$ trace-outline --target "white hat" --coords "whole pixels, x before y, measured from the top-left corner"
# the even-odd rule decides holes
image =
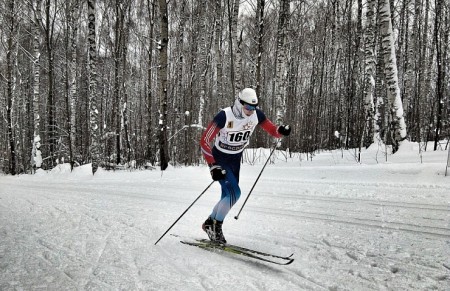
[[[239,101],[242,103],[251,104],[249,105],[257,106],[258,104],[258,100],[257,95],[255,90],[251,88],[246,88],[239,92]]]

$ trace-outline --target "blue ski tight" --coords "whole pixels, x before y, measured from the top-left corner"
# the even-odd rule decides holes
[[[221,197],[220,201],[216,204],[210,216],[211,218],[219,221],[223,221],[230,210],[240,197],[241,193],[239,185],[239,176],[240,168],[241,154],[237,154],[231,155],[220,152],[215,148],[213,148],[213,154],[216,160],[216,163],[220,165],[226,172],[226,176],[225,179],[219,181],[221,188]]]

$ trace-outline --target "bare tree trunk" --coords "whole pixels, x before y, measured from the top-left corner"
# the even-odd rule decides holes
[[[126,161],[128,164],[131,160],[132,151],[130,141],[129,130],[129,118],[128,113],[130,104],[128,102],[127,81],[130,76],[126,73],[127,71],[127,49],[129,30],[129,26],[125,26],[126,20],[125,22],[126,13],[129,12],[129,2],[125,0],[121,8],[122,12],[121,29],[120,34],[122,35],[120,45],[120,59],[122,63],[122,80],[121,85],[122,89],[123,101],[120,103],[122,107],[121,114],[123,122],[124,135],[124,139],[126,150]]]
[[[383,38],[382,43],[385,66],[385,72],[388,89],[388,99],[390,107],[391,119],[391,128],[393,136],[393,152],[397,151],[401,143],[406,137],[406,126],[403,114],[403,109],[398,82],[398,76],[396,60],[395,49],[392,27],[390,5],[387,0],[380,0],[380,15],[381,19],[380,22]]]
[[[152,156],[154,142],[153,131],[153,95],[152,76],[153,54],[154,32],[155,10],[156,5],[155,2],[157,0],[147,0],[148,13],[151,20],[150,22],[149,35],[148,61],[147,78],[147,112],[148,116],[147,127],[147,145],[145,158],[153,164],[154,160]]]
[[[95,6],[96,4],[96,0],[88,0],[88,26],[89,32],[88,36],[89,50],[89,97],[90,129],[90,137],[91,141],[90,146],[90,152],[92,160],[92,172],[94,175],[100,165],[100,151],[99,132],[98,121],[97,98],[97,80],[96,57],[97,57],[96,50],[96,31],[95,33],[96,19],[95,14],[96,10]]]
[[[180,28],[176,40],[176,47],[179,55],[177,56],[178,60],[176,67],[177,76],[176,93],[178,100],[174,100],[174,104],[188,113],[184,114],[183,122],[185,130],[183,134],[184,138],[179,142],[180,146],[176,145],[177,150],[181,147],[182,151],[177,151],[181,162],[188,166],[188,156],[192,153],[189,144],[186,139],[187,133],[190,130],[188,126],[189,116],[192,114],[187,110],[186,101],[186,94],[185,85],[188,78],[184,72],[189,71],[185,67],[185,63],[188,59],[186,49],[184,45],[184,40],[189,34],[189,30],[187,26],[187,22],[189,15],[187,11],[186,12],[188,6],[186,0],[182,0],[179,15],[180,15],[179,26]],[[182,112],[178,112],[177,117],[176,125],[180,121]],[[177,157],[171,157],[175,159]]]
[[[425,79],[425,84],[424,93],[426,101],[425,101],[429,106],[428,116],[426,116],[425,121],[426,126],[425,127],[425,141],[429,141],[432,140],[432,133],[436,114],[435,112],[436,108],[436,104],[434,96],[435,91],[433,89],[433,81],[434,81],[433,77],[435,73],[434,70],[435,65],[434,64],[435,56],[436,52],[434,48],[436,47],[436,39],[433,34],[431,47],[430,52],[428,59],[427,71]],[[425,151],[428,144],[425,142]]]
[[[264,23],[264,18],[265,0],[258,0],[257,9],[257,20],[258,34],[256,39],[257,43],[257,49],[256,72],[256,90],[255,90],[258,97],[260,97],[261,93],[261,84],[262,76],[261,71],[262,63],[263,45]]]
[[[353,125],[352,121],[354,112],[355,112],[354,107],[355,87],[353,73],[352,75],[353,69],[352,62],[355,55],[353,53],[353,42],[352,17],[353,11],[352,7],[353,3],[353,0],[346,0],[345,9],[347,16],[346,15],[347,27],[348,35],[346,36],[347,40],[347,47],[346,62],[347,70],[346,75],[348,84],[346,87],[346,105],[342,107],[346,109],[344,121],[345,119],[345,126],[344,124],[346,134],[345,139],[345,145],[347,149],[351,147],[350,142],[353,135],[352,125]]]
[[[244,87],[242,80],[242,35],[243,31],[242,30],[239,36],[240,37],[236,37],[236,43],[235,41],[236,46],[235,55],[235,81],[234,79],[236,93],[237,92],[241,91]]]
[[[238,58],[235,54],[238,50],[236,47],[238,46],[238,42],[237,27],[239,11],[239,0],[231,0],[227,0],[228,12],[229,34],[229,50],[231,62],[231,66],[230,70],[231,74],[232,94],[234,97],[239,89],[240,84],[236,84],[235,82],[240,79],[240,72],[237,71],[238,62]],[[230,1],[234,1],[232,5]]]
[[[276,75],[274,88],[274,92],[276,99],[276,124],[282,124],[285,115],[286,109],[285,105],[286,101],[285,91],[286,75],[286,62],[285,41],[287,25],[289,13],[290,0],[280,0],[280,13],[279,15],[276,42],[277,43],[276,50]]]
[[[437,111],[435,131],[434,142],[434,150],[436,151],[441,137],[440,132],[442,128],[442,117],[444,102],[445,82],[446,68],[445,64],[446,60],[446,51],[448,47],[448,32],[446,33],[444,32],[445,28],[444,17],[445,13],[443,5],[444,0],[435,0],[436,10],[434,34],[436,49],[437,70],[436,91],[436,97]]]
[[[122,71],[123,103],[123,107],[122,112],[123,124],[124,136],[126,151],[126,156],[127,162],[129,165],[132,159],[132,152],[130,140],[130,125],[128,113],[131,105],[128,101],[128,93],[127,88],[128,78],[131,78],[130,74],[127,74],[127,55],[128,51],[127,47],[128,43],[129,28],[127,25],[126,29],[124,26],[122,32],[124,35],[122,38],[122,44],[121,42],[122,50],[122,58],[121,56],[122,64]],[[124,7],[124,14],[128,9],[127,0]]]
[[[34,125],[33,144],[31,158],[31,163],[34,170],[41,168],[42,164],[42,154],[40,148],[41,144],[40,129],[40,116],[39,112],[40,98],[40,44],[39,35],[40,37],[39,29],[40,21],[41,23],[40,13],[36,13],[36,18],[35,23],[33,26],[33,92],[33,115]],[[37,4],[38,9],[40,9],[40,1],[38,1]]]
[[[221,48],[222,31],[221,18],[222,7],[221,6],[221,0],[215,0],[215,38],[214,46],[216,57],[216,71],[217,77],[216,84],[217,100],[221,100],[223,96],[223,72],[222,74],[223,66],[223,58]]]
[[[123,45],[122,52],[122,72],[123,80],[122,84],[123,88],[123,105],[122,113],[123,119],[124,137],[126,149],[126,162],[129,164],[132,160],[132,150],[130,140],[130,133],[129,110],[129,106],[132,105],[128,102],[129,98],[129,95],[127,91],[127,78],[126,71],[127,65],[126,67],[127,57],[126,59],[127,51],[127,36],[129,32],[127,30],[123,39],[122,47]]]
[[[121,87],[121,82],[120,69],[122,54],[122,40],[124,37],[123,28],[124,30],[124,16],[123,4],[121,0],[115,0],[115,8],[114,47],[114,90],[113,113],[113,117],[115,128],[115,143],[116,145],[115,150],[116,158],[115,162],[117,165],[121,163],[121,115],[121,107],[122,101],[121,94],[123,94],[120,89]]]
[[[48,135],[49,147],[49,167],[53,168],[56,162],[56,145],[57,141],[56,132],[55,110],[54,81],[54,69],[55,71],[54,62],[53,39],[54,27],[54,23],[55,19],[51,19],[51,0],[45,0],[45,23],[43,26],[44,35],[47,57],[48,66],[47,67],[48,94],[47,101]]]
[[[421,27],[422,5],[422,0],[415,0],[414,7],[413,28],[410,37],[410,45],[407,53],[408,59],[406,73],[407,77],[404,83],[405,85],[403,99],[403,106],[405,110],[405,118],[411,123],[408,131],[411,141],[418,141],[417,128],[420,124],[416,118],[414,110],[418,107],[417,101],[418,97],[417,89],[419,81],[417,77],[421,73],[420,60],[420,42],[421,36],[420,31]]]
[[[78,1],[73,1],[67,12],[69,21],[68,22],[69,41],[70,51],[68,48],[68,54],[67,58],[68,66],[68,98],[67,102],[69,143],[69,161],[72,171],[75,163],[75,154],[76,148],[75,144],[76,122],[76,111],[77,89],[77,37],[78,28],[77,23],[79,9],[79,5]]]
[[[158,42],[160,55],[159,58],[160,61],[158,69],[159,91],[160,102],[159,132],[160,167],[163,172],[168,167],[169,155],[168,157],[167,124],[167,106],[168,102],[167,95],[168,61],[167,48],[169,39],[168,38],[168,17],[167,4],[166,0],[159,0],[161,30],[160,41]]]
[[[427,103],[428,90],[426,90],[427,86],[427,73],[430,68],[427,65],[427,58],[428,36],[428,32],[429,26],[428,22],[429,12],[429,0],[425,0],[424,15],[424,19],[421,39],[419,69],[420,67],[420,71],[418,75],[417,90],[418,105],[416,109],[416,114],[418,121],[418,125],[417,132],[419,141],[425,141],[423,137],[426,132],[427,125],[425,125],[427,119],[424,113],[420,108],[426,108]],[[425,147],[427,143],[425,142]]]
[[[240,0],[234,0],[233,10],[232,23],[232,28],[233,42],[235,46],[235,80],[234,78],[235,84],[235,90],[238,92],[243,89],[241,74],[242,76],[242,46],[241,48],[242,40],[242,30],[240,35],[238,31],[238,26],[239,8]]]
[[[375,0],[368,0],[367,3],[366,18],[365,40],[365,90],[364,95],[365,117],[367,138],[365,144],[366,148],[372,143],[376,143],[379,138],[377,135],[379,134],[376,129],[375,111],[374,100],[375,76],[376,69],[375,66],[375,35],[374,31],[376,18],[375,17]],[[369,133],[373,133],[372,137]]]
[[[15,19],[15,0],[9,0],[7,10],[6,12],[8,21],[7,36],[7,48],[6,57],[7,69],[6,73],[7,85],[7,92],[6,96],[7,102],[6,115],[8,132],[9,148],[10,152],[9,167],[9,171],[11,175],[16,175],[16,157],[15,140],[14,135],[12,113],[13,108],[14,92],[14,79],[13,73],[14,69],[13,52],[16,44],[15,37],[16,24]]]
[[[450,74],[449,76],[450,70],[450,3],[447,1],[445,17],[444,22],[443,20],[444,26],[443,31],[444,35],[443,48],[444,51],[443,56],[443,91],[444,96],[447,96],[442,116],[445,118],[443,122],[446,126],[442,129],[448,134],[446,135],[447,141],[447,148],[450,144],[450,101],[448,96],[450,96]]]
[[[203,121],[203,115],[205,104],[206,82],[207,62],[206,57],[207,59],[206,40],[206,17],[202,17],[206,14],[206,4],[207,4],[205,0],[199,1],[201,14],[198,18],[200,30],[203,33],[200,33],[199,46],[199,51],[198,62],[200,73],[200,82],[199,101],[199,105],[198,120],[197,124],[202,125]]]

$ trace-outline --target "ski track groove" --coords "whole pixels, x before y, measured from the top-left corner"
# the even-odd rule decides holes
[[[273,193],[256,189],[259,196],[271,197],[275,194],[284,198],[304,200],[321,200],[330,202],[353,203],[363,203],[371,205],[396,207],[401,208],[409,208],[421,210],[434,210],[450,212],[450,207],[434,204],[427,204],[415,202],[408,202],[368,199],[347,197],[343,198],[330,196],[314,195],[316,196],[297,193],[284,192],[282,187],[277,193]],[[180,201],[180,197],[146,193],[127,191],[126,197],[145,198],[152,200],[158,200],[166,202],[185,203]],[[353,184],[344,182],[331,182],[315,181],[307,182],[295,181],[295,184],[310,184],[315,185],[319,184],[340,185],[348,186],[349,185],[361,187],[368,186],[375,188],[379,192],[383,192],[382,188],[387,186],[382,183],[373,183],[373,185],[358,184],[356,183]],[[67,187],[62,187],[54,186],[52,190],[60,190],[76,192],[78,194],[92,195],[93,190],[91,186],[79,186],[75,189],[67,189]],[[400,186],[393,184],[390,187],[403,189],[408,188],[421,190],[426,189],[432,191],[436,188],[448,189],[450,193],[450,187],[446,187],[437,185],[430,187],[425,185],[422,187],[417,187],[413,185],[405,186]],[[113,196],[119,196],[123,197],[124,193],[116,193],[110,189],[98,188],[94,192],[98,192]],[[182,187],[173,185],[164,188],[167,190],[186,190]],[[23,186],[37,191],[36,187],[32,185],[25,185]],[[294,188],[293,183],[288,183],[291,187],[290,189]],[[187,198],[182,198],[183,201],[191,201]],[[281,183],[277,180],[272,183]],[[190,192],[197,192],[194,190],[188,190]],[[308,191],[307,188],[300,191]],[[268,184],[268,181],[263,182]],[[347,187],[351,189],[353,187]]]
[[[284,198],[300,200],[308,200],[330,202],[336,202],[346,204],[360,204],[361,202],[368,205],[373,205],[378,206],[399,208],[412,209],[437,211],[450,212],[450,207],[446,206],[439,205],[433,204],[428,204],[408,202],[400,202],[384,200],[365,199],[359,198],[345,198],[322,196],[318,196],[299,194],[292,194],[284,192],[280,192],[272,193],[264,191],[258,191],[258,195],[266,197],[273,197],[275,193],[276,195]]]
[[[316,196],[300,194],[291,194],[284,192],[277,192],[276,195],[280,197],[305,201],[311,200],[315,201],[332,202],[337,202],[346,204],[363,203],[367,205],[370,205],[382,207],[390,207],[400,209],[412,209],[419,210],[440,211],[446,213],[450,213],[450,207],[438,205],[408,202],[408,203],[392,201],[357,198],[341,198],[321,196]],[[190,202],[190,200],[186,198],[172,197],[165,195],[142,195],[141,193],[137,193],[136,197],[142,198],[143,196],[152,201],[172,202],[183,206]],[[112,192],[109,190],[99,190],[98,192],[102,192],[107,193],[107,195],[123,197],[124,194]],[[271,193],[262,191],[258,191],[258,196],[273,197]],[[127,197],[133,197],[133,192],[127,192]],[[76,189],[75,192],[80,193]]]
[[[314,286],[319,288],[321,290],[329,290],[329,287],[321,284],[309,276],[305,275],[301,270],[293,269],[289,269],[288,272],[297,276],[308,282]]]
[[[318,185],[335,185],[340,187],[349,188],[359,187],[380,189],[378,188],[411,189],[416,189],[421,190],[425,189],[430,190],[440,189],[445,190],[450,190],[450,186],[429,184],[414,184],[404,183],[382,182],[364,182],[362,183],[350,181],[324,180],[326,179],[314,180],[296,180],[281,178],[273,179],[269,177],[265,177],[264,183],[271,184],[284,185],[282,184],[291,186],[295,184],[301,184],[317,186]],[[327,177],[327,174],[323,175]]]
[[[219,255],[227,260],[231,260],[239,262],[246,265],[257,267],[260,272],[269,271],[272,273],[277,273],[281,276],[285,277],[286,281],[292,284],[303,286],[306,290],[317,289],[313,287],[319,287],[320,290],[327,290],[327,288],[314,280],[305,276],[300,276],[301,279],[293,277],[287,277],[288,273],[295,274],[295,272],[288,269],[284,269],[277,266],[272,266],[272,265],[250,259],[250,258],[238,256],[225,252],[221,252],[220,250],[210,249],[202,249],[197,247],[191,246],[194,250],[199,249],[197,250],[200,254],[206,251],[214,254]],[[268,288],[264,283],[258,281],[258,277],[253,277],[253,278],[258,286],[255,290],[264,290]],[[171,235],[178,239],[193,239],[190,237],[183,236],[177,235]],[[212,286],[206,286],[202,284],[205,290],[210,290]],[[294,261],[292,265],[293,266],[297,263]],[[219,286],[215,286],[216,289]]]
[[[326,247],[325,251],[329,252],[331,257],[338,261],[342,261],[342,257],[344,256],[348,257],[354,261],[359,261],[366,260],[372,263],[376,262],[378,257],[374,255],[372,256],[357,248],[346,245],[342,245],[331,243],[328,239],[324,238],[318,241],[318,240],[302,238],[300,240],[296,238],[291,238],[292,244],[297,249],[304,249],[306,253],[308,248],[314,248],[321,249],[321,245]],[[403,257],[390,257],[383,254],[383,262],[385,266],[392,265],[397,265],[404,266]],[[414,263],[421,266],[426,269],[432,271],[442,269],[439,265],[427,264],[420,261],[415,261]],[[450,270],[450,266],[446,266],[444,262],[442,265]],[[306,247],[299,245],[299,243],[307,244]],[[376,247],[380,249],[377,245]]]
[[[382,201],[370,199],[350,198],[341,198],[337,199],[332,197],[301,195],[287,194],[283,192],[275,194],[285,198],[307,200],[320,200],[326,202],[337,202],[349,204],[358,203],[364,203],[381,207],[394,207],[400,209],[411,209],[435,211],[450,212],[450,208],[437,205],[426,205],[424,208],[423,204],[417,203],[407,203],[407,205],[400,205],[402,202]],[[152,201],[159,201],[176,203],[184,206],[190,201],[187,198],[180,202],[180,198],[174,197],[169,197],[161,195],[148,195],[146,198]],[[377,226],[381,228],[390,227],[389,225],[407,226],[416,228],[420,228],[422,226],[414,225],[410,225],[399,222],[390,222],[384,221],[383,224],[389,224],[386,226]],[[425,233],[434,234],[439,236],[448,237],[450,234],[422,231],[418,230],[402,229],[398,230],[414,231],[425,234]],[[339,219],[335,220],[335,222],[346,223],[351,223],[359,225],[363,225],[365,220],[367,222],[370,220],[354,218],[356,220],[362,221],[360,223]],[[112,192],[108,190],[102,190],[108,193],[107,195],[123,197],[123,194]],[[307,213],[311,216],[297,216],[300,217],[314,219],[313,215],[325,215],[318,213]],[[441,230],[445,232],[447,229],[445,228],[429,227],[435,230]],[[322,218],[322,220],[333,221],[333,219],[327,218]],[[374,226],[373,223],[366,223],[367,226]],[[372,222],[380,224],[375,220],[370,222]],[[75,190],[73,191],[79,193],[79,191]],[[133,193],[127,193],[128,196]],[[271,197],[274,195],[266,195]],[[393,226],[392,229],[397,230]],[[316,217],[315,219],[321,219]]]
[[[83,287],[84,291],[88,289],[88,285],[94,281],[98,283],[100,282],[100,283],[108,285],[107,283],[102,281],[97,278],[96,272],[100,265],[100,261],[105,251],[108,244],[108,241],[111,235],[111,232],[108,232],[102,241],[102,243],[95,259],[90,266],[86,271],[87,277],[87,281]]]
[[[190,269],[186,269],[185,263],[184,262],[180,262],[178,261],[179,257],[178,255],[174,255],[174,253],[170,250],[172,249],[162,247],[162,248],[158,249],[163,253],[166,258],[170,258],[171,263],[169,267],[175,270],[176,273],[180,274],[184,274],[184,276],[189,277],[193,276],[192,272],[187,271]],[[206,276],[203,275],[203,273],[198,272],[195,270],[197,276],[203,277],[203,279],[202,280],[198,280],[201,285],[203,286],[204,290],[208,290],[211,288],[209,288],[204,285],[204,281],[208,281]]]
[[[436,205],[416,203],[404,203],[392,201],[383,201],[370,199],[354,198],[340,198],[321,196],[317,196],[297,194],[291,194],[284,192],[277,192],[276,195],[285,198],[301,200],[310,200],[328,202],[338,202],[347,204],[358,203],[364,203],[368,205],[373,205],[381,207],[394,207],[400,209],[413,209],[420,210],[441,211],[445,213],[450,212],[450,207]],[[422,231],[420,230],[421,226],[415,225],[410,225],[399,222],[390,222],[384,221],[381,226],[377,220],[370,221],[365,219],[352,218],[360,222],[349,221],[338,217],[334,222],[345,223],[351,223],[355,225],[363,225],[381,228],[390,228],[394,230],[412,231],[415,232],[425,234],[435,235],[448,238],[450,234],[445,234],[447,229],[434,227],[429,227],[438,232]],[[181,205],[185,205],[190,201],[187,199],[182,199],[185,201],[180,201],[180,198],[160,195],[143,195],[138,193],[138,197],[142,198],[143,196],[152,201],[158,200],[159,201],[176,203]],[[330,221],[334,219],[313,217],[311,216],[326,215],[318,213],[308,213],[309,216],[296,216],[299,217],[313,219],[320,219]],[[96,192],[103,192],[113,196],[123,196],[123,194],[113,192],[107,189],[104,189]],[[274,195],[267,192],[259,191],[260,196],[272,197]],[[419,228],[419,230],[405,229],[401,226]],[[128,192],[126,197],[132,196],[133,193]],[[80,193],[78,189],[74,189],[73,192]],[[72,189],[64,189],[66,191]],[[440,233],[439,231],[443,231],[444,233]]]
[[[286,216],[298,219],[299,218],[324,221],[345,224],[349,224],[358,226],[369,227],[380,229],[387,229],[397,231],[404,231],[419,234],[434,236],[447,239],[450,239],[450,230],[447,228],[436,227],[415,225],[406,223],[396,222],[382,221],[360,218],[352,218],[357,221],[352,221],[336,215],[319,213],[309,212],[290,210],[290,213],[281,212],[272,208],[256,207],[248,207],[249,211],[279,216]],[[422,230],[423,228],[435,230],[435,232],[424,230]],[[406,227],[416,228],[418,229],[411,229]]]

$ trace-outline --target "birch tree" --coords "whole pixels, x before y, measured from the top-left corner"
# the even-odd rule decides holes
[[[285,38],[286,34],[287,22],[289,14],[289,10],[290,0],[280,0],[280,12],[278,22],[277,34],[276,39],[276,55],[275,59],[276,61],[276,75],[275,80],[274,90],[276,101],[276,124],[282,124],[286,110],[285,105],[286,99],[285,101],[286,65]]]
[[[89,48],[88,52],[89,58],[89,95],[90,133],[90,151],[92,162],[92,173],[95,174],[100,164],[100,150],[99,133],[98,120],[97,97],[97,78],[96,59],[97,55],[96,34],[96,15],[95,17],[96,9],[96,0],[88,0],[88,31],[89,29],[88,38]]]
[[[133,152],[131,147],[130,134],[130,120],[129,115],[131,104],[129,101],[128,83],[129,78],[132,77],[128,73],[128,62],[127,58],[128,48],[129,30],[130,26],[128,25],[127,20],[129,17],[130,13],[129,9],[130,5],[130,1],[125,1],[124,6],[124,12],[125,16],[124,21],[125,21],[123,31],[124,36],[123,36],[121,44],[122,48],[122,54],[121,58],[122,64],[122,79],[123,95],[121,115],[122,115],[124,135],[124,139],[126,151],[125,155],[126,157],[126,163],[131,164],[133,157]]]
[[[9,171],[11,175],[16,175],[16,150],[14,133],[13,126],[14,128],[12,113],[13,109],[15,80],[14,73],[14,52],[17,44],[16,30],[16,21],[15,0],[8,0],[8,4],[5,13],[4,21],[7,31],[6,58],[6,74],[7,90],[6,97],[7,101],[6,112],[7,129],[8,133],[9,149]]]
[[[38,0],[36,7],[36,20],[42,33],[47,60],[47,65],[46,69],[47,73],[47,102],[46,106],[47,112],[47,129],[48,151],[49,167],[51,168],[55,165],[56,159],[56,143],[57,138],[56,134],[55,101],[55,74],[54,51],[54,36],[56,16],[54,12],[56,9],[56,3],[52,6],[51,0],[44,0],[44,18],[42,15],[42,8],[41,10],[42,1]]]
[[[217,100],[221,100],[223,96],[223,58],[221,46],[222,34],[222,22],[221,18],[222,12],[222,7],[221,0],[215,0],[215,32],[214,47],[216,58],[216,82]]]
[[[31,156],[31,165],[34,170],[41,168],[42,164],[42,153],[40,149],[41,145],[40,128],[40,116],[39,112],[40,104],[40,44],[39,21],[40,13],[36,13],[36,17],[34,23],[32,24],[33,32],[33,52],[32,56],[33,85],[33,120],[34,128],[32,149]],[[37,7],[40,7],[39,0]]]
[[[160,162],[160,167],[163,172],[168,167],[169,155],[168,157],[167,124],[167,86],[168,50],[168,17],[167,4],[166,0],[159,0],[160,20],[160,40],[158,41],[159,59],[158,73],[159,87],[159,96],[160,100],[159,109],[159,140]]]
[[[238,28],[237,30],[239,11],[239,0],[227,0],[228,13],[229,35],[229,50],[231,62],[231,67],[230,69],[231,73],[232,95],[235,96],[236,92],[240,90],[240,78],[241,80],[240,71],[240,52],[238,48]]]
[[[446,27],[445,21],[448,21],[448,16],[446,17],[444,0],[435,0],[435,5],[436,12],[435,21],[434,36],[436,48],[437,71],[436,90],[436,97],[437,111],[434,140],[434,150],[437,150],[438,144],[440,139],[443,120],[444,100],[446,73],[446,66],[448,43],[448,27]]]
[[[425,0],[424,9],[424,18],[423,25],[422,34],[420,42],[421,46],[420,47],[419,66],[420,70],[417,77],[418,78],[417,87],[417,93],[418,97],[416,112],[416,118],[418,125],[416,128],[417,133],[416,134],[418,142],[423,141],[423,135],[426,135],[426,128],[425,124],[429,122],[426,121],[425,112],[421,108],[428,104],[427,99],[430,90],[429,89],[430,80],[428,77],[428,72],[431,66],[427,66],[427,54],[429,43],[428,35],[429,25],[429,12],[430,0]],[[427,144],[425,141],[425,145]]]
[[[201,11],[198,16],[199,25],[200,29],[199,44],[199,50],[198,63],[200,70],[200,78],[199,107],[198,120],[197,124],[202,125],[203,121],[203,113],[205,105],[206,84],[207,62],[207,52],[206,45],[207,47],[206,34],[206,9],[207,1],[202,0],[198,2],[199,6],[199,11]]]
[[[121,44],[121,40],[123,36],[123,25],[124,21],[123,19],[124,15],[122,7],[121,8],[122,4],[120,0],[115,0],[114,3],[115,18],[114,31],[114,73],[113,88],[112,119],[113,121],[111,125],[114,129],[115,151],[115,162],[118,166],[121,161],[121,118],[120,109],[121,105],[120,76],[121,52],[122,47]]]
[[[126,40],[127,38],[125,28],[125,22],[126,12],[130,1],[115,0],[115,7],[114,44],[114,91],[113,114],[114,123],[111,125],[115,127],[115,145],[116,143],[115,151],[116,159],[115,163],[120,165],[121,161],[122,146],[121,145],[121,130],[123,126],[125,129],[127,103],[123,101],[127,93],[123,90],[126,76],[124,72],[126,64]],[[127,135],[125,134],[124,140],[125,139],[127,147],[127,152],[129,152],[129,144]]]
[[[156,5],[155,0],[147,0],[147,12],[150,19],[150,24],[148,34],[149,42],[148,40],[147,59],[147,92],[146,96],[147,98],[146,102],[147,112],[147,146],[145,152],[145,158],[149,161],[153,163],[154,159],[152,157],[153,148],[155,143],[154,141],[153,126],[153,96],[152,67],[154,63],[153,47],[154,43],[154,27],[155,21]]]
[[[235,67],[235,79],[234,77],[235,91],[238,92],[243,89],[242,76],[242,50],[243,42],[242,37],[243,31],[239,32],[238,28],[239,10],[239,0],[235,0],[233,7],[232,25],[233,31],[233,43],[235,48],[234,55],[235,63],[234,61]]]
[[[257,5],[257,12],[256,10],[257,15],[256,20],[257,18],[257,29],[258,33],[256,39],[257,46],[256,69],[256,89],[255,89],[257,96],[261,96],[261,82],[262,78],[261,73],[263,49],[264,22],[264,18],[265,0],[258,0]]]
[[[69,45],[67,58],[68,67],[67,71],[68,93],[67,103],[69,143],[69,161],[72,171],[75,163],[75,154],[76,146],[75,142],[76,132],[76,111],[77,89],[77,41],[78,27],[77,23],[79,8],[79,4],[77,0],[72,2],[69,2],[67,10],[68,26],[67,30],[68,34],[68,41]]]
[[[375,109],[374,102],[375,74],[376,70],[375,63],[375,23],[376,19],[375,8],[375,0],[367,0],[366,21],[366,27],[364,31],[365,47],[365,71],[364,104],[366,120],[366,133],[368,138],[365,145],[368,146],[372,143],[376,143],[379,139],[378,135],[378,131],[376,128]],[[370,133],[374,133],[373,134],[369,142]]]
[[[385,68],[384,68],[387,86],[387,91],[391,121],[390,125],[393,136],[392,138],[393,148],[394,153],[399,149],[400,144],[406,137],[406,126],[403,114],[403,109],[398,80],[398,74],[396,60],[395,47],[392,26],[390,4],[388,0],[380,0],[379,4],[380,10],[380,21],[382,37],[382,44]]]

